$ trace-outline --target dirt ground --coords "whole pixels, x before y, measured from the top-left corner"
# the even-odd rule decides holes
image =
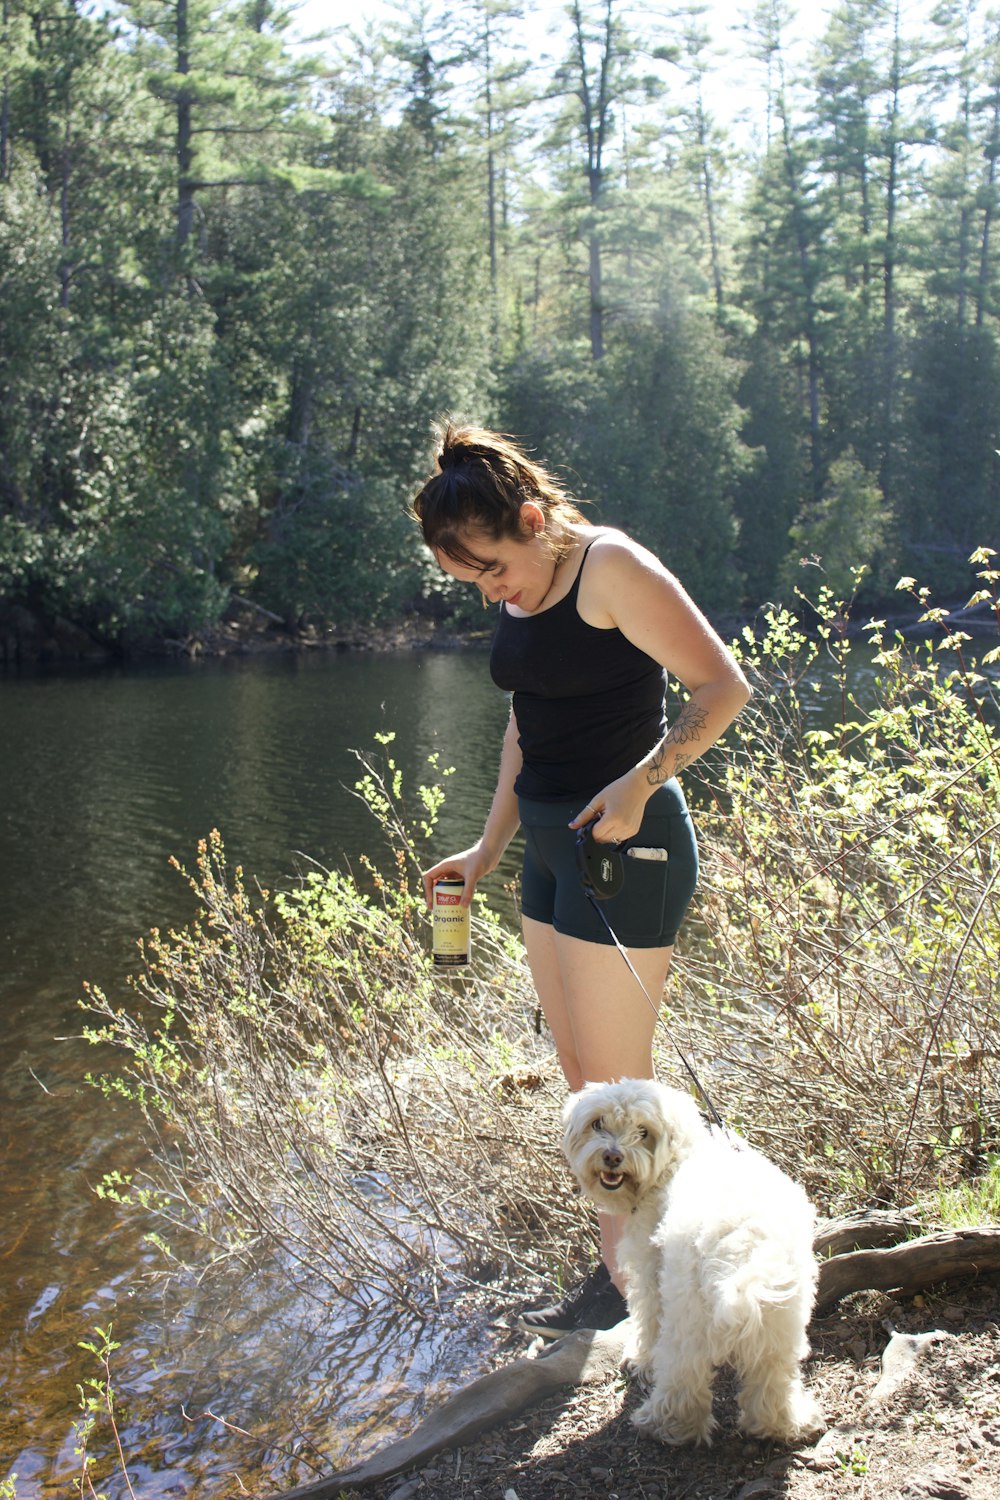
[[[793,1450],[742,1438],[735,1429],[735,1402],[730,1375],[719,1372],[715,1409],[721,1425],[712,1448],[671,1448],[639,1435],[628,1420],[641,1395],[635,1383],[620,1375],[602,1385],[568,1389],[485,1435],[472,1446],[439,1454],[423,1469],[363,1491],[374,1500],[597,1500],[852,1500],[1000,1500],[1000,1277],[900,1300],[869,1293],[846,1299],[830,1315],[813,1320],[807,1380],[822,1405],[830,1427],[817,1443]],[[882,1372],[882,1356],[893,1332],[941,1335],[927,1342],[918,1363],[888,1397],[871,1399]]]

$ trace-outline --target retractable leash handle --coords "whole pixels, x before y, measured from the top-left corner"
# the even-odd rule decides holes
[[[576,857],[581,880],[589,899],[604,900],[619,894],[624,884],[624,867],[621,854],[616,846],[606,843],[599,843],[593,839],[590,825],[585,825],[578,830],[576,841]]]
[[[737,1144],[740,1140],[730,1132],[687,1058],[674,1039],[665,1020],[649,994],[599,902],[620,893],[624,884],[624,867],[622,853],[614,846],[597,843],[593,838],[590,825],[585,825],[577,832],[576,847],[577,863],[584,891],[593,908],[601,920],[656,1017],[663,1025],[680,1060],[694,1084],[715,1126]],[[629,857],[666,862],[668,858],[667,850],[632,846],[623,853]]]

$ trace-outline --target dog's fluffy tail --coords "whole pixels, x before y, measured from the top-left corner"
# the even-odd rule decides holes
[[[798,1301],[803,1293],[802,1268],[791,1263],[786,1252],[780,1247],[765,1242],[757,1246],[748,1259],[734,1267],[719,1267],[715,1308],[720,1327],[731,1334],[741,1331],[748,1333],[761,1328],[767,1309],[777,1309]]]

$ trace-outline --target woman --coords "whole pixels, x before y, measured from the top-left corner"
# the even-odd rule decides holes
[[[588,1082],[652,1076],[655,1015],[582,887],[576,864],[576,831],[588,825],[596,842],[667,848],[668,862],[625,860],[625,888],[603,906],[650,996],[661,998],[679,924],[697,883],[697,852],[692,825],[676,775],[717,740],[748,700],[750,689],[732,655],[676,580],[652,554],[619,530],[590,524],[552,476],[507,438],[477,427],[448,427],[434,474],[412,503],[426,541],[443,571],[480,589],[485,603],[500,606],[490,670],[498,686],[513,693],[495,793],[482,835],[471,847],[436,863],[423,874],[428,903],[435,879],[461,877],[467,904],[481,878],[494,869],[520,826],[525,834],[522,899],[523,936],[532,976],[570,1091]],[[580,1328],[611,1327],[626,1315],[616,1260],[619,1218],[601,1215],[601,1265],[558,1305],[522,1315],[521,1327],[549,1338]],[[665,722],[666,673],[681,681],[689,694],[672,727]]]

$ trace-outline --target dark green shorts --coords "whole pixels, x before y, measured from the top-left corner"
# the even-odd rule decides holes
[[[666,863],[624,858],[625,884],[619,894],[600,903],[614,932],[625,947],[645,948],[671,946],[698,882],[698,851],[693,826],[680,785],[673,779],[659,788],[648,801],[640,831],[620,846],[623,856],[631,845],[667,849]],[[586,805],[586,796],[572,801],[542,802],[519,799],[520,820],[525,839],[522,879],[522,915],[553,926],[556,931],[589,941],[611,945],[613,940],[585,892],[577,866],[576,832],[566,825]]]

